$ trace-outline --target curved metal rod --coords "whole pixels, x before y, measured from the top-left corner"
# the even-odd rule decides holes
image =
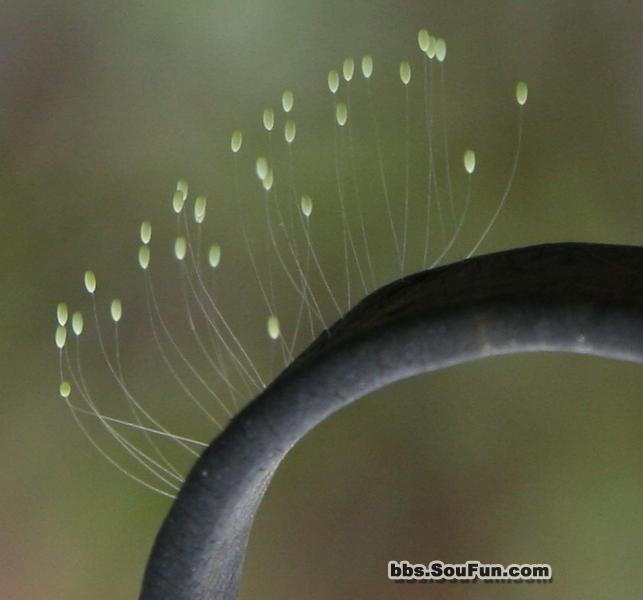
[[[490,356],[523,352],[556,351],[594,355],[643,363],[643,247],[564,243],[530,247],[482,256],[402,278],[372,293],[316,340],[263,393],[238,414],[195,464],[160,530],[147,567],[140,598],[144,600],[177,600],[234,599],[237,595],[249,533],[261,499],[278,465],[297,441],[329,415],[370,392],[407,377]]]

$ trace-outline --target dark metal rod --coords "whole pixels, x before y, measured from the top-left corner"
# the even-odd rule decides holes
[[[401,379],[490,356],[528,352],[570,352],[643,363],[643,248],[637,247],[572,243],[562,243],[522,248],[483,256],[405,277],[373,292],[310,345],[266,390],[237,415],[196,462],[162,526],[149,559],[140,598],[144,600],[231,600],[236,598],[249,534],[258,507],[273,474],[289,450],[308,432],[334,412],[369,393]]]

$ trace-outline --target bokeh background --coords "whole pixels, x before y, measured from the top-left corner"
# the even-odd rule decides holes
[[[623,1],[361,2],[295,0],[266,2],[94,2],[7,0],[0,9],[0,457],[0,597],[8,599],[136,598],[147,554],[169,503],[120,476],[86,442],[57,395],[58,377],[53,337],[56,304],[64,299],[74,308],[89,309],[81,284],[82,271],[91,266],[98,274],[101,311],[112,294],[124,300],[123,352],[131,385],[165,416],[176,394],[147,332],[141,281],[135,260],[138,226],[143,217],[153,220],[159,251],[155,274],[172,327],[181,328],[177,273],[169,257],[174,224],[169,202],[179,176],[208,197],[210,234],[224,242],[220,303],[235,322],[250,324],[244,335],[264,373],[269,367],[263,308],[249,273],[235,258],[242,252],[231,209],[229,132],[241,127],[258,148],[261,109],[278,103],[283,88],[294,90],[301,143],[297,148],[299,182],[326,198],[335,194],[316,158],[332,152],[333,134],[326,74],[347,56],[374,55],[376,68],[373,81],[394,171],[401,128],[402,93],[396,72],[401,58],[420,64],[415,35],[421,26],[447,39],[448,117],[456,172],[464,146],[478,150],[479,176],[467,239],[472,240],[492,211],[509,172],[515,136],[514,82],[524,78],[530,87],[520,168],[507,207],[482,249],[487,251],[546,241],[570,240],[641,244],[643,83],[640,3]],[[583,357],[534,355],[493,359],[404,382],[355,404],[318,428],[290,454],[271,485],[252,533],[241,598],[638,598],[643,592],[640,564],[643,534],[642,367]],[[384,577],[387,559],[552,563],[556,579],[549,584],[394,585]],[[89,331],[84,362],[95,393],[108,407],[115,397]],[[337,245],[329,207],[314,234],[333,283],[341,287],[341,270],[332,266]],[[378,232],[382,212],[367,210],[367,224]],[[412,130],[417,126],[419,105],[411,103]],[[195,434],[207,438],[209,428],[195,421]]]

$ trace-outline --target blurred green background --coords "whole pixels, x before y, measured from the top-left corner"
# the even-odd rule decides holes
[[[165,373],[146,326],[141,279],[135,261],[139,221],[148,217],[154,222],[153,273],[172,327],[181,328],[179,279],[169,258],[174,222],[169,203],[179,176],[209,198],[208,235],[223,242],[220,306],[241,328],[262,372],[269,369],[264,310],[242,255],[233,207],[229,135],[234,128],[245,130],[249,151],[242,176],[253,190],[252,160],[261,147],[260,114],[265,105],[277,106],[283,88],[293,88],[298,132],[295,148],[298,184],[318,198],[333,198],[337,191],[319,156],[332,157],[333,129],[325,74],[348,56],[374,55],[374,82],[391,180],[401,182],[403,92],[396,73],[400,59],[412,60],[411,130],[423,127],[416,35],[421,26],[447,39],[448,114],[456,189],[462,191],[460,152],[472,145],[478,154],[474,201],[466,236],[471,244],[494,208],[510,168],[516,130],[515,81],[525,79],[530,86],[521,162],[510,200],[482,251],[548,241],[572,240],[640,244],[643,218],[641,4],[626,1],[428,2],[93,2],[9,0],[0,7],[0,353],[0,456],[0,597],[8,599],[135,598],[150,546],[169,504],[119,475],[86,442],[57,395],[58,378],[53,336],[56,303],[89,309],[81,284],[82,271],[90,267],[98,273],[100,311],[113,294],[124,298],[123,350],[128,380],[149,405],[168,415],[177,392]],[[639,366],[581,357],[534,355],[493,359],[408,381],[365,399],[323,424],[291,453],[271,485],[252,532],[241,598],[640,598],[643,591],[640,563],[643,534],[642,404],[643,372]],[[510,585],[393,585],[384,576],[389,559],[552,563],[554,583]],[[312,231],[332,283],[342,288],[331,200]],[[85,364],[94,393],[108,407],[115,396],[89,331]],[[366,210],[382,281],[391,277],[381,211]],[[365,183],[378,177],[367,160],[357,165]],[[207,423],[194,423],[195,434],[209,438]],[[422,186],[413,184],[412,202],[421,202]],[[258,232],[261,214],[248,222]],[[355,94],[354,113],[365,98]]]

